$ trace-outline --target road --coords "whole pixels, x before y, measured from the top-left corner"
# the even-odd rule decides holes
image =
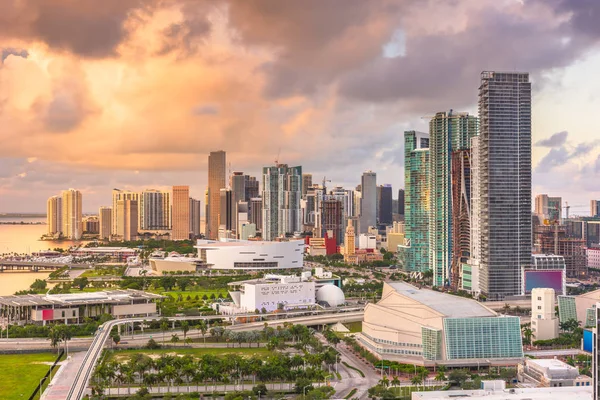
[[[105,344],[109,339],[112,328],[121,325],[129,324],[133,322],[143,322],[148,317],[141,317],[139,318],[131,318],[109,321],[100,326],[99,331],[94,338],[75,377],[73,384],[66,397],[67,400],[79,400],[85,395],[88,383],[95,366],[101,354]],[[316,315],[282,319],[270,321],[249,323],[232,326],[228,329],[245,330],[250,330],[262,327],[266,322],[271,326],[275,326],[282,325],[287,322],[306,325],[309,324],[315,325],[336,323],[337,322],[349,322],[362,320],[364,311],[356,311],[354,312]],[[201,317],[195,316],[193,317],[167,317],[169,321],[222,319],[224,316],[213,316]]]

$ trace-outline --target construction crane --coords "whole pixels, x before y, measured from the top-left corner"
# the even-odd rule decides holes
[[[569,219],[569,211],[571,208],[575,208],[580,209],[587,208],[590,206],[588,205],[577,205],[571,206],[567,203],[569,202],[565,202],[565,207],[564,207],[566,211],[566,219]]]
[[[331,180],[326,179],[326,175],[325,177],[324,175],[322,183],[323,190],[323,194],[325,195],[327,194],[326,187],[326,182],[331,182]]]

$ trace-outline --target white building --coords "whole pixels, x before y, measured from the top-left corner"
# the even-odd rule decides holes
[[[372,234],[360,234],[359,239],[359,249],[376,249],[377,239],[376,235]]]
[[[441,400],[462,399],[509,400],[593,400],[592,387],[545,387],[543,388],[522,388],[500,389],[464,390],[435,391],[423,392],[412,392],[411,400]]]
[[[532,316],[531,320],[532,338],[534,340],[544,340],[557,338],[559,333],[559,320],[555,316],[555,290],[548,288],[536,288],[532,290],[531,310]]]
[[[557,387],[580,386],[591,386],[593,380],[589,377],[580,375],[579,369],[564,362],[557,359],[526,359],[525,364],[519,364],[518,371],[519,382],[532,383],[539,387]]]
[[[588,267],[596,268],[600,268],[600,248],[587,248],[586,251],[588,263]]]
[[[219,241],[205,240],[198,240],[196,247],[198,250],[198,257],[207,264],[209,268],[216,269],[252,270],[275,269],[303,268],[303,256],[305,244],[303,240],[294,240],[278,242],[272,241],[256,241],[234,240]]]

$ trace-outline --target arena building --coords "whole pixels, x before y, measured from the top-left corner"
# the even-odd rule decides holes
[[[131,289],[122,290],[91,292],[68,294],[24,295],[0,296],[0,326],[32,324],[45,325],[50,322],[62,322],[66,324],[75,324],[82,323],[86,317],[95,317],[105,314],[111,314],[114,318],[131,317],[147,317],[159,315],[156,302],[165,297],[161,295]]]
[[[443,365],[458,366],[515,365],[523,360],[523,352],[519,317],[500,316],[477,301],[427,289],[421,289],[404,282],[384,283],[382,298],[377,304],[368,304],[365,309],[362,333],[357,336],[361,345],[380,358],[427,366]]]

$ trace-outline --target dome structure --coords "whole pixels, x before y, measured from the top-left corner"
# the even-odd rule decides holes
[[[331,307],[336,307],[341,305],[345,303],[345,296],[342,290],[338,287],[332,284],[326,284],[317,290],[316,295],[316,299],[318,303],[327,303]]]

